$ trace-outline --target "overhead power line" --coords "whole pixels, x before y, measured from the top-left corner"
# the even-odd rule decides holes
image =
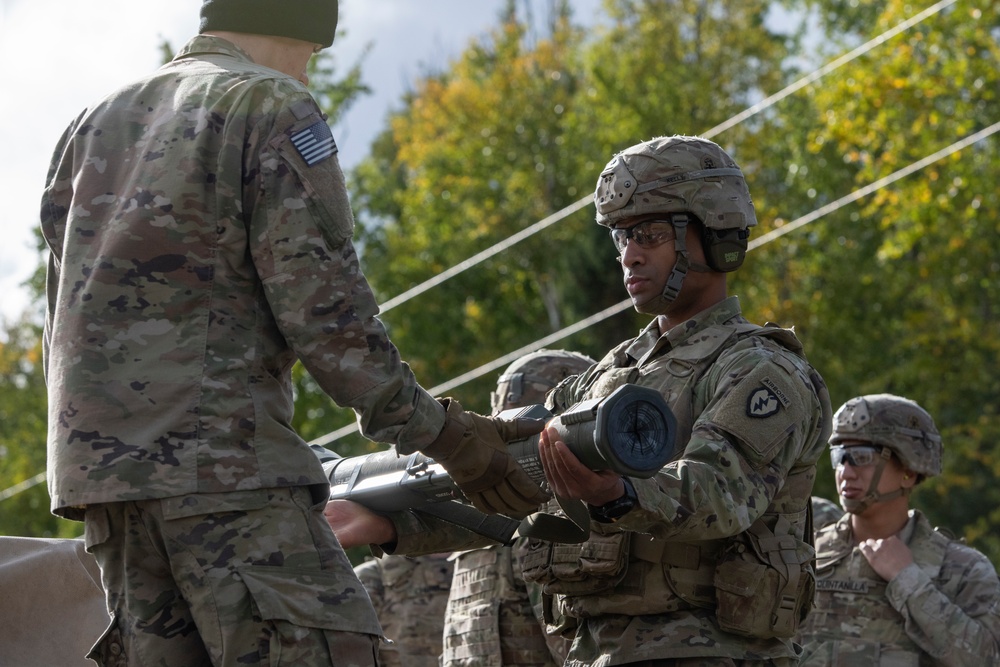
[[[584,319],[492,361],[427,390],[431,395],[441,395],[459,386],[504,367],[523,356],[566,338],[614,315],[627,310],[631,307],[631,301],[626,299],[621,302],[592,315]],[[357,423],[352,423],[314,440],[310,444],[325,445],[358,431]]]
[[[910,18],[825,65],[774,94],[702,134],[703,138],[711,138],[737,125],[748,118],[773,105],[849,62],[865,54],[890,39],[955,3],[958,0],[941,0]]]
[[[868,185],[765,234],[748,244],[748,249],[753,249],[776,239],[832,212],[862,198],[923,168],[990,136],[1000,130],[1000,122],[991,125],[930,155]]]
[[[957,2],[957,0],[942,0],[823,66],[772,95],[700,135],[709,139],[757,114],[847,63],[865,54],[890,39]],[[503,241],[477,254],[388,300],[379,306],[383,314],[453,277],[564,219],[589,204],[593,198],[588,195],[515,234]]]
[[[43,471],[26,480],[18,483],[0,492],[0,502],[45,481],[46,477],[46,473]]]

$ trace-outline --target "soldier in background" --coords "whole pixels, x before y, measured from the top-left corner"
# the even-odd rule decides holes
[[[520,538],[511,546],[499,545],[456,554],[454,575],[447,604],[444,633],[443,667],[552,667],[562,665],[570,643],[561,636],[547,634],[542,616],[539,587],[524,582],[517,556],[524,554],[526,540]],[[497,387],[490,397],[493,415],[509,409],[544,403],[546,393],[566,378],[581,373],[596,362],[591,358],[575,352],[542,349],[525,356],[511,364],[499,377]]]
[[[387,641],[382,644],[379,654],[380,667],[437,667],[442,653],[442,635],[448,594],[452,579],[453,566],[446,552],[412,557],[387,555],[380,558],[371,558],[356,567],[355,571],[370,596]]]
[[[1000,581],[992,564],[982,553],[934,529],[920,510],[909,509],[910,495],[916,484],[942,471],[942,440],[931,416],[913,400],[889,394],[875,394],[852,398],[835,413],[830,449],[840,500],[848,514],[817,534],[817,602],[797,637],[804,649],[800,664],[804,667],[930,665],[974,667],[1000,664]]]
[[[553,666],[562,664],[569,643],[562,637],[546,634],[540,610],[532,605],[541,596],[536,586],[530,587],[524,582],[515,554],[525,546],[522,538],[510,546],[491,544],[488,539],[476,536],[471,541],[492,545],[449,555],[440,553],[412,556],[383,554],[354,568],[369,593],[389,643],[383,646],[379,656],[386,667],[437,666],[449,667],[526,666]],[[543,402],[546,393],[564,379],[587,369],[595,360],[575,352],[542,349],[514,361],[499,377],[497,387],[491,394],[492,414]],[[312,446],[323,462],[334,458],[328,449]],[[465,533],[465,529],[449,525],[448,530]]]
[[[844,510],[837,504],[825,498],[817,496],[812,496],[811,501],[812,506],[814,531],[818,531],[825,526],[835,522],[841,518],[844,514]]]

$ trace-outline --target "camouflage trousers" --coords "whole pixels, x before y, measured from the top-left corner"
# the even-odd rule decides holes
[[[326,498],[315,499],[307,486],[215,494],[198,494],[164,499],[91,505],[86,508],[85,533],[87,548],[99,563],[112,623],[87,657],[104,666],[163,667],[256,667],[286,665],[356,667],[376,667],[380,629],[370,601],[322,513]]]

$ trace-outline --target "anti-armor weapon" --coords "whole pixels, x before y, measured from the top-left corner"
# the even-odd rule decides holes
[[[585,509],[560,502],[573,522],[550,515],[536,514],[521,521],[501,515],[487,515],[474,508],[441,465],[419,453],[401,457],[394,448],[382,452],[328,461],[323,466],[331,483],[331,499],[352,500],[380,513],[408,510],[418,510],[457,524],[502,543],[510,543],[517,533],[562,542],[584,541],[589,531],[585,527],[589,521]],[[578,459],[593,471],[611,470],[630,477],[650,478],[674,457],[676,421],[660,392],[627,383],[604,398],[581,401],[555,417],[544,406],[537,404],[500,413],[502,419],[546,419]],[[546,483],[538,452],[539,434],[527,438],[509,443],[509,451],[532,479],[541,486]]]

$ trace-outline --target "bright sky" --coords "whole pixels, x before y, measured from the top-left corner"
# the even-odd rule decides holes
[[[0,247],[0,318],[15,319],[29,306],[27,291],[21,286],[39,264],[32,231],[37,224],[38,204],[52,151],[67,124],[87,105],[115,88],[160,66],[159,45],[165,38],[176,50],[197,32],[201,0],[0,0],[0,229],[5,234]],[[334,132],[345,169],[363,157],[374,134],[382,128],[385,115],[425,67],[441,68],[462,50],[472,37],[481,35],[494,25],[506,0],[340,0],[340,26],[347,34],[330,48],[341,71],[358,59],[367,43],[372,49],[363,62],[363,78],[374,94],[361,99]],[[575,16],[579,22],[601,4],[599,0],[573,0]],[[533,2],[535,14],[545,12],[549,2]]]

